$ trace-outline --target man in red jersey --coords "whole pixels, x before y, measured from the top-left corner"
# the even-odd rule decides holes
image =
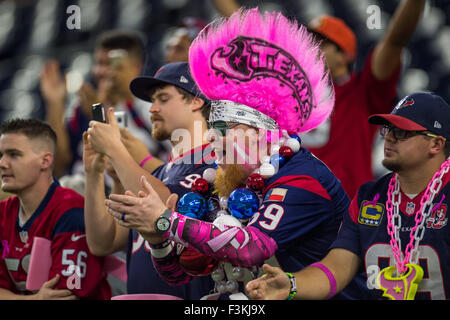
[[[111,290],[103,270],[103,260],[94,256],[89,252],[86,240],[84,221],[84,198],[72,190],[61,187],[53,177],[54,160],[56,145],[56,135],[50,126],[36,119],[12,119],[4,122],[0,128],[0,170],[2,190],[15,195],[0,202],[0,299],[111,299]],[[35,293],[26,290],[26,283],[31,250],[34,237],[42,237],[51,241],[51,252],[52,262],[49,273],[49,280]],[[74,276],[79,278],[73,282]]]
[[[377,127],[368,125],[366,119],[370,114],[379,113],[389,113],[396,97],[396,89],[401,67],[401,56],[403,49],[407,44],[417,25],[424,6],[424,0],[404,0],[397,8],[384,35],[368,56],[361,72],[351,72],[351,65],[355,60],[357,48],[356,38],[352,30],[340,19],[329,16],[323,16],[311,21],[309,27],[322,41],[321,48],[324,53],[334,83],[336,98],[335,107],[332,115],[328,121],[318,128],[302,137],[303,145],[325,163],[341,181],[344,188],[350,198],[354,196],[360,185],[373,179],[372,160],[372,151]]]

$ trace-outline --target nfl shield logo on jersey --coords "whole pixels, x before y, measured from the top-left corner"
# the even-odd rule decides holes
[[[407,215],[411,215],[414,214],[415,210],[415,204],[412,202],[408,202],[406,206],[406,209],[405,210]]]
[[[28,241],[28,232],[26,231],[20,231],[19,233],[21,241],[24,243],[27,243]]]

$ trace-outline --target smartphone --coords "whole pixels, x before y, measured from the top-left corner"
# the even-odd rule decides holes
[[[126,128],[127,126],[127,115],[125,111],[118,111],[113,113],[120,128],[121,127]]]
[[[105,123],[106,121],[105,115],[105,111],[104,107],[102,103],[97,103],[92,105],[93,120]]]

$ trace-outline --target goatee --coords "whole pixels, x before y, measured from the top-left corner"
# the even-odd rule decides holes
[[[385,159],[382,161],[382,165],[387,169],[393,172],[399,172],[401,169],[401,165],[397,163],[389,161]]]
[[[220,198],[223,196],[228,197],[232,191],[239,187],[243,187],[248,177],[248,173],[239,165],[235,164],[230,164],[232,165],[227,165],[226,170],[224,170],[219,166],[216,173],[214,184],[215,191],[216,189]]]
[[[154,139],[158,141],[163,141],[171,138],[170,134],[165,129],[161,128],[153,128],[151,134]]]

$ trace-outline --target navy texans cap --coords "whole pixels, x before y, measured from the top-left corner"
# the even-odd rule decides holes
[[[130,84],[130,90],[135,96],[143,100],[151,102],[148,93],[151,88],[163,84],[167,84],[176,86],[185,90],[193,95],[205,100],[209,104],[209,100],[201,93],[191,75],[189,70],[189,66],[187,62],[176,62],[174,63],[170,63],[163,66],[157,71],[153,77],[149,76],[141,76],[132,80]]]
[[[416,131],[422,131],[426,130],[450,140],[450,106],[444,99],[437,95],[432,93],[415,93],[405,97],[398,103],[390,114],[375,114],[369,117],[369,123],[383,125],[390,124],[403,130]]]

